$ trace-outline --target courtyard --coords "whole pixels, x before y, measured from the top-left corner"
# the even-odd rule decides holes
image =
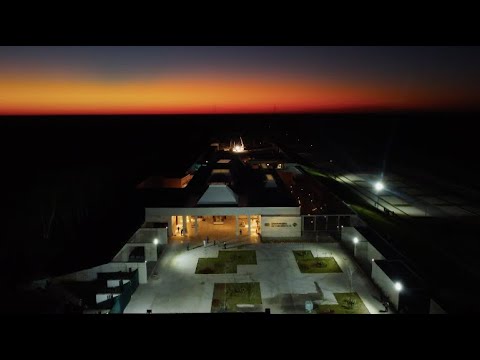
[[[233,301],[226,306],[228,311],[264,311],[268,308],[272,314],[305,314],[305,301],[313,301],[315,313],[364,313],[379,314],[383,307],[380,301],[380,293],[358,266],[341,247],[338,243],[275,243],[263,244],[253,243],[231,244],[225,251],[222,246],[210,244],[206,247],[200,246],[187,250],[184,244],[169,245],[158,261],[155,269],[147,284],[140,285],[125,309],[125,313],[145,313],[150,310],[154,313],[208,313],[218,310],[222,302],[231,300],[221,298],[221,290],[233,289],[227,293],[239,296],[242,291],[248,294],[247,303],[241,304],[244,300]],[[228,258],[228,252],[237,253],[240,251],[255,251],[256,263],[252,262],[248,264],[236,263],[237,271],[230,273],[218,273],[200,274],[196,273],[200,258]],[[293,251],[311,252],[315,257],[334,259],[341,272],[326,272],[301,273]],[[356,301],[350,312],[344,310],[342,294],[355,293]],[[254,285],[254,292],[248,289]]]

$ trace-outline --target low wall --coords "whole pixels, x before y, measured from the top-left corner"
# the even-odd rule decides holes
[[[145,253],[145,261],[158,261],[158,252],[157,247],[168,243],[168,239],[167,228],[140,228],[114,257],[113,262],[128,262],[130,253],[132,252],[134,247],[144,247]],[[158,245],[153,243],[154,239],[158,239]]]
[[[158,256],[157,245],[153,244],[129,244],[131,243],[125,245],[119,253],[113,258],[112,262],[128,262],[131,252],[137,247],[143,247],[145,251],[145,261],[158,261]]]
[[[114,297],[120,296],[120,294],[104,293],[97,293],[96,296],[96,302],[97,304],[105,301],[111,298],[116,298]]]
[[[399,305],[399,291],[395,290],[393,281],[388,277],[378,265],[374,262],[372,262],[372,280],[381,290],[389,299],[394,308],[398,311]]]
[[[130,300],[132,295],[138,287],[139,283],[137,273],[130,283],[125,284],[123,293],[119,296],[114,299],[114,304],[110,312],[110,313],[115,314],[121,314],[124,310],[128,304]]]
[[[368,248],[367,255],[369,260],[372,261],[372,259],[375,260],[384,260],[386,259],[372,244],[368,244]]]
[[[343,227],[341,233],[341,241],[345,248],[349,250],[353,255],[354,252],[355,244],[354,244],[353,240],[356,236],[359,240],[359,242],[365,242],[368,240],[360,234],[356,228],[352,227]]]
[[[148,243],[152,243],[155,238],[157,239],[159,244],[168,244],[168,239],[167,228],[139,228],[136,232],[131,238],[127,244],[136,243],[140,243],[144,244]]]
[[[112,279],[114,280],[107,280],[107,286],[108,288],[119,287],[121,282],[125,285],[126,284],[131,281],[127,279],[120,280],[116,279]]]
[[[365,237],[354,227],[345,227],[342,229],[341,240],[342,244],[355,258],[362,267],[367,273],[371,273],[372,269],[372,260],[384,260],[385,258],[381,252],[377,250],[377,248],[369,242],[369,240]],[[356,245],[353,240],[355,237],[358,239],[358,243]]]
[[[97,279],[97,273],[116,272],[120,271],[125,272],[133,271],[138,269],[139,283],[142,284],[147,284],[147,271],[146,262],[142,262],[138,263],[134,262],[111,262],[111,263],[100,265],[95,267],[64,275],[55,278],[54,280],[57,281],[71,280],[72,281],[91,281]]]

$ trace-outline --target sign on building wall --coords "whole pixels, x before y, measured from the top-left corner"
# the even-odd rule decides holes
[[[261,231],[263,237],[301,237],[301,216],[262,216],[262,233]]]

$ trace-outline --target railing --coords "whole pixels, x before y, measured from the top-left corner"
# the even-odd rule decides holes
[[[139,283],[138,270],[134,270],[131,281],[127,283],[122,286],[123,291],[121,295],[113,299],[113,305],[110,313],[115,314],[119,314],[123,313],[129,302],[133,294],[138,287]]]

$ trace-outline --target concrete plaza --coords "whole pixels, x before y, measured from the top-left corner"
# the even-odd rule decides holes
[[[350,292],[350,287],[347,271],[348,266],[355,269],[353,276],[353,291],[357,292],[371,314],[378,314],[383,307],[380,301],[380,293],[349,255],[336,243],[286,243],[262,244],[245,242],[236,244],[229,242],[226,250],[256,250],[257,265],[238,265],[237,274],[195,274],[198,257],[218,257],[218,251],[224,249],[219,243],[215,246],[211,243],[205,248],[200,245],[192,246],[188,252],[184,244],[169,245],[158,261],[155,269],[147,284],[139,286],[124,313],[145,313],[148,309],[155,313],[209,313],[211,309],[214,284],[228,282],[260,282],[262,306],[254,309],[259,312],[269,307],[272,314],[293,313],[305,313],[305,301],[310,300],[318,304],[337,304],[333,293]],[[301,273],[295,260],[292,250],[311,250],[314,256],[333,256],[342,270],[342,273]]]

